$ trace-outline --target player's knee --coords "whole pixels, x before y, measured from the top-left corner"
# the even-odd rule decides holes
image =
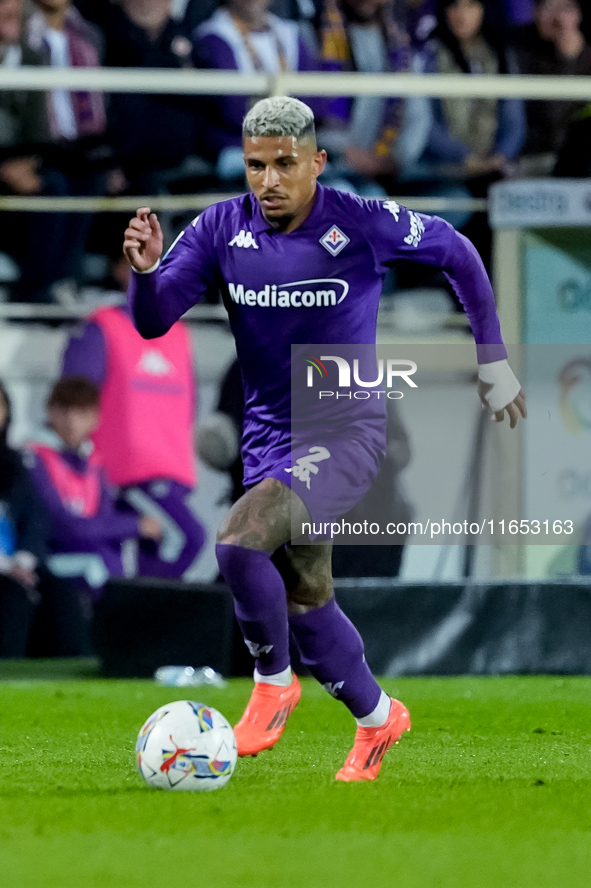
[[[239,546],[243,545],[244,532],[233,522],[231,512],[224,519],[217,532],[216,537],[216,543],[223,545],[232,545]]]
[[[227,524],[225,521],[218,529],[216,535],[216,544],[227,544],[229,536],[227,528]]]
[[[271,553],[290,539],[290,503],[291,491],[287,486],[273,478],[268,478],[261,482],[238,501],[225,518],[217,533],[217,542]]]
[[[265,535],[261,533],[257,534],[247,530],[242,531],[231,528],[226,525],[222,525],[219,529],[216,535],[216,544],[221,545],[231,546],[260,551],[269,552],[268,546]]]

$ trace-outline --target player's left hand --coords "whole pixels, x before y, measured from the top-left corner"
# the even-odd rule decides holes
[[[520,414],[524,418],[528,417],[525,400],[526,396],[524,390],[521,388],[516,398],[507,405],[502,410],[493,411],[491,417],[492,421],[500,422],[504,420],[505,410],[509,418],[510,428],[515,428]],[[492,386],[479,380],[478,385],[478,391],[483,407],[490,409],[490,405],[486,399],[486,394],[491,390]]]
[[[491,420],[498,422],[504,421],[505,410],[509,417],[510,427],[515,429],[520,415],[526,419],[527,413],[525,402],[525,394],[509,365],[506,359],[498,361],[479,365],[478,393],[484,407],[489,408],[492,413]]]

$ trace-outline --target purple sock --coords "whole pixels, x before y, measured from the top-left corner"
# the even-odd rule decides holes
[[[303,614],[289,614],[289,625],[300,652],[302,663],[310,668],[313,675],[331,695],[342,701],[349,709],[355,718],[363,718],[375,709],[381,696],[381,691],[365,660],[363,642],[358,631],[332,598],[326,605]]]
[[[216,554],[220,570],[234,596],[235,613],[246,644],[256,661],[256,668],[262,675],[271,675],[282,671],[290,665],[289,650],[289,630],[287,616],[287,602],[285,586],[281,576],[267,553],[234,545],[216,544]]]

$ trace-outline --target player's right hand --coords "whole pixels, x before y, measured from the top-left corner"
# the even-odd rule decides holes
[[[131,219],[128,227],[125,232],[123,248],[124,253],[132,267],[138,271],[146,271],[153,267],[161,257],[163,246],[163,237],[162,230],[155,214],[150,212],[150,208],[144,207],[137,210],[136,216]]]

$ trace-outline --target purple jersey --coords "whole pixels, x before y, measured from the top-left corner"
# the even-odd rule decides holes
[[[148,338],[160,336],[193,305],[221,291],[235,341],[244,383],[245,405],[243,448],[246,484],[251,486],[269,475],[279,453],[289,453],[291,413],[291,345],[308,343],[337,344],[375,344],[377,313],[385,272],[399,260],[413,260],[442,269],[464,306],[476,340],[480,363],[506,358],[491,286],[478,254],[470,242],[440,218],[418,214],[390,200],[367,200],[319,185],[314,206],[302,225],[288,234],[274,230],[265,219],[254,196],[249,194],[208,207],[177,239],[157,270],[148,274],[133,274],[129,294],[133,317],[140,333]]]

